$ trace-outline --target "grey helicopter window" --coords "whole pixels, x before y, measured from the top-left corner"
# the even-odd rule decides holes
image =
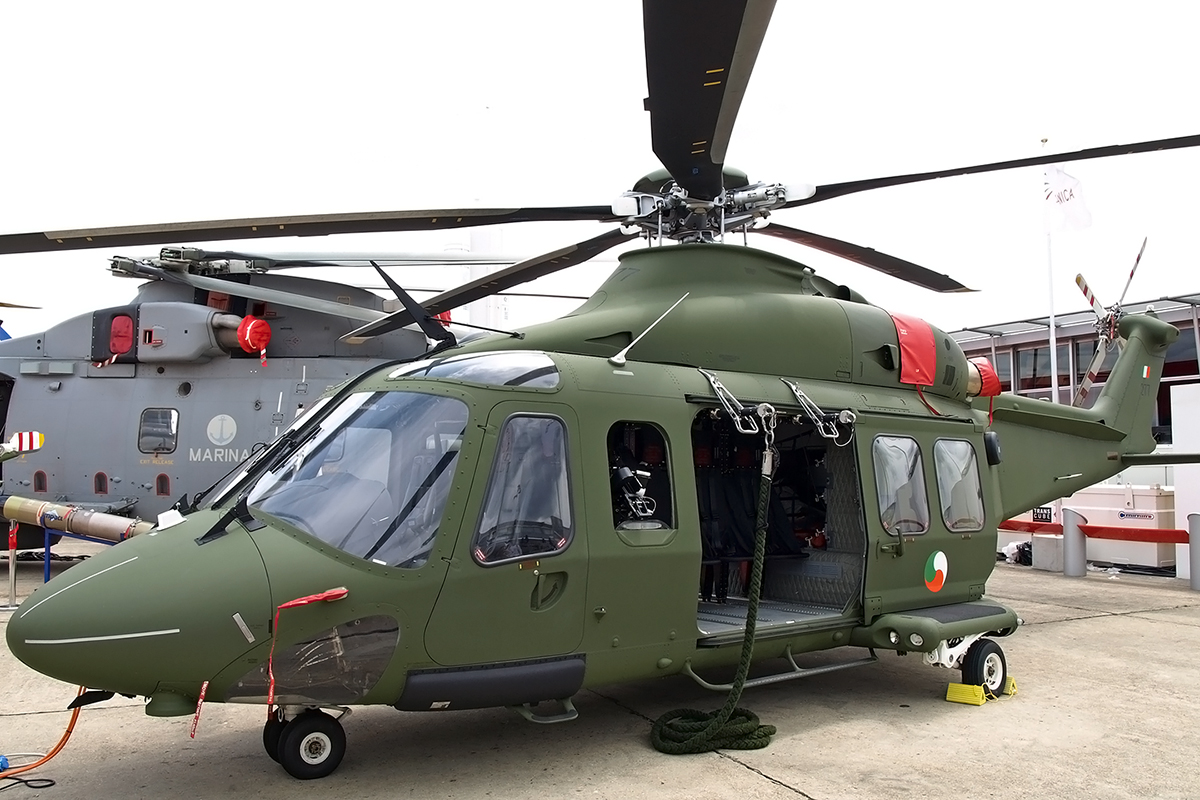
[[[397,391],[353,394],[346,398],[321,421],[309,439],[284,452],[253,483],[247,501],[251,508],[274,516],[347,553],[380,564],[415,569],[427,562],[445,509],[469,412],[462,400],[427,394]]]
[[[559,372],[553,361],[545,353],[530,351],[510,351],[497,353],[474,354],[414,362],[401,367],[389,374],[389,379],[414,378],[445,378],[495,386],[550,389],[559,386]]]
[[[514,416],[507,420],[500,435],[479,525],[472,543],[472,553],[478,563],[488,565],[527,557],[548,555],[562,551],[568,546],[574,532],[566,454],[565,429],[560,419],[549,417]]]
[[[920,448],[916,441],[908,437],[878,436],[871,445],[881,522],[890,535],[923,533],[928,530],[930,518]]]
[[[938,440],[934,447],[934,459],[942,517],[948,530],[953,532],[982,530],[984,522],[984,513],[982,492],[974,449],[968,440]]]
[[[138,449],[144,453],[170,453],[176,451],[179,413],[176,409],[166,408],[145,408],[141,414],[138,433]]]

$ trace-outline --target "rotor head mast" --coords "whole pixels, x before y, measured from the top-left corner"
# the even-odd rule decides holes
[[[640,228],[648,239],[670,239],[682,242],[710,242],[719,240],[727,232],[747,231],[760,224],[774,209],[781,208],[790,200],[811,196],[816,187],[807,184],[749,183],[744,173],[726,168],[723,173],[725,187],[714,199],[702,199],[691,196],[663,170],[653,173],[638,181],[634,189],[621,195],[612,202],[612,212],[627,227]]]

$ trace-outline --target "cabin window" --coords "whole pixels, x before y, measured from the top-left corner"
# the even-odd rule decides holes
[[[565,430],[562,421],[554,417],[514,416],[507,420],[500,434],[479,525],[472,543],[472,553],[478,563],[487,565],[562,552],[569,544],[573,534],[573,521],[567,463]]]
[[[48,482],[46,472],[39,470],[33,474],[33,491],[41,493],[48,491]]]
[[[141,415],[138,436],[139,450],[144,453],[170,453],[176,450],[179,414],[177,410],[169,408],[146,408]]]
[[[607,446],[613,506],[614,525],[618,528],[630,529],[667,528],[673,527],[672,500],[665,437],[657,427],[647,423],[623,421],[612,425],[608,435]]]
[[[916,441],[908,437],[880,436],[873,441],[872,454],[881,522],[889,534],[896,535],[925,533],[929,526],[929,511],[920,448]]]
[[[170,496],[171,492],[170,479],[168,475],[161,473],[157,475],[155,484],[157,496]]]
[[[942,517],[948,530],[954,532],[965,532],[982,530],[984,522],[984,513],[982,492],[975,452],[970,442],[961,440],[938,440],[934,447],[934,459]]]
[[[468,416],[467,404],[455,398],[412,392],[358,392],[342,400],[292,447],[279,448],[252,485],[248,498],[250,509],[272,515],[293,528],[356,557],[382,565],[414,570],[427,563],[446,512]]]
[[[106,474],[102,472],[97,472],[94,476],[94,493],[101,495],[108,493],[108,479]]]

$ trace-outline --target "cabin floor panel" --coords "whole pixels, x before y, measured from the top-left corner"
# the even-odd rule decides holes
[[[777,627],[783,627],[825,619],[836,619],[842,617],[842,609],[780,601],[760,600],[756,625],[756,631],[764,631]],[[749,605],[745,598],[730,598],[726,603],[699,602],[697,614],[697,625],[702,637],[720,636],[745,629]]]

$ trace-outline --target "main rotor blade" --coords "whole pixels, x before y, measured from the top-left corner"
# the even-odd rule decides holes
[[[751,232],[773,236],[841,257],[911,283],[939,292],[965,292],[974,291],[950,277],[885,253],[829,237],[773,223]]]
[[[406,310],[413,316],[419,327],[426,337],[437,342],[448,342],[452,345],[456,343],[454,335],[439,322],[428,315],[425,311],[398,282],[394,281],[377,263],[372,263],[373,267],[382,278]]]
[[[274,303],[279,305],[362,321],[376,320],[382,318],[386,312],[263,287],[257,287],[232,281],[187,274],[179,274],[183,282],[196,288],[223,293],[234,296]]]
[[[1025,167],[1062,163],[1130,154],[1191,147],[1200,145],[1200,135],[1182,137],[1087,149],[1068,153],[1054,154],[938,171],[856,181],[818,186],[813,196],[785,203],[785,208],[796,207],[872,189],[918,182],[940,178],[983,173]]]
[[[516,256],[453,251],[422,253],[386,253],[331,252],[327,253],[309,252],[266,252],[254,253],[242,251],[209,251],[196,248],[164,248],[160,257],[165,260],[209,261],[214,260],[236,260],[252,262],[255,269],[276,269],[310,267],[370,267],[374,264],[393,266],[458,266],[511,264],[521,260]]]
[[[486,297],[512,287],[584,262],[601,252],[637,236],[617,229],[593,238],[527,260],[442,293],[426,301],[423,306],[428,314],[435,315]],[[342,340],[355,341],[389,332],[413,323],[415,319],[409,311],[401,309],[345,335]]]
[[[690,196],[706,200],[715,198],[722,190],[722,169],[733,126],[774,6],[774,0],[643,0],[644,34],[649,95],[644,106],[651,113],[652,149],[674,179]]]
[[[614,220],[610,206],[579,206],[511,209],[450,209],[306,215],[285,217],[253,218],[9,234],[0,235],[0,254],[9,254],[224,240],[443,229],[529,221]]]
[[[190,274],[148,265],[131,259],[114,259],[114,267],[120,261],[119,272],[127,274],[136,275],[183,284],[199,289],[266,302],[270,302],[283,306],[362,321],[374,321],[386,316],[386,312],[311,297],[284,291],[248,285],[238,282]]]

